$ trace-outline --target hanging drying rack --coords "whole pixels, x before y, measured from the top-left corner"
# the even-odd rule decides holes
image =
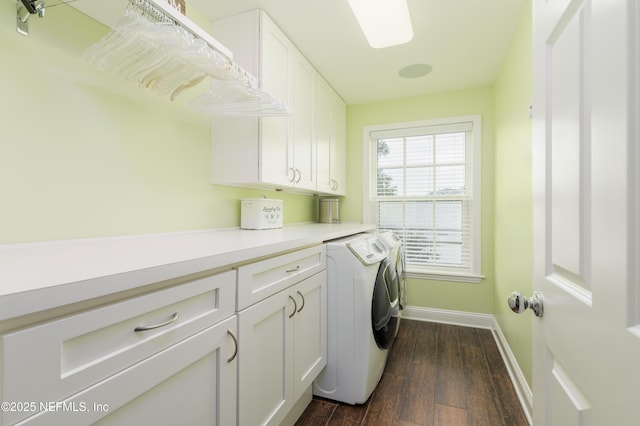
[[[190,33],[195,37],[203,40],[213,49],[217,51],[232,60],[234,54],[222,44],[216,40],[187,17],[181,13],[174,7],[169,4],[166,0],[129,0],[130,6],[136,8],[142,13],[146,14],[157,22],[161,22],[170,23],[181,27]]]
[[[113,31],[100,41],[87,49],[83,58],[103,70],[113,71],[127,81],[137,81],[139,86],[149,88],[162,95],[170,94],[171,101],[184,90],[197,85],[208,77],[223,83],[223,87],[218,86],[188,103],[190,107],[214,115],[273,116],[291,115],[292,111],[288,106],[268,92],[260,88],[258,80],[233,60],[233,53],[164,0],[128,0],[128,6],[123,17],[113,27]]]

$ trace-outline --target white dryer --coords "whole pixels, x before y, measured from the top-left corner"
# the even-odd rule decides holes
[[[319,396],[351,404],[365,403],[381,378],[386,362],[389,348],[395,336],[399,319],[397,314],[399,302],[397,288],[397,277],[388,256],[388,250],[375,234],[359,234],[345,239],[335,240],[327,243],[328,304],[328,346],[327,365],[314,382],[313,393]]]

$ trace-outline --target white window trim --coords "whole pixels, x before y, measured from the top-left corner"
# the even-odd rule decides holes
[[[481,243],[482,237],[481,214],[481,140],[482,134],[481,115],[470,115],[427,120],[366,126],[363,129],[363,152],[362,199],[363,223],[377,225],[376,221],[371,212],[372,189],[370,185],[375,166],[372,162],[371,142],[370,135],[373,132],[416,127],[446,125],[464,122],[473,122],[473,201],[472,224],[474,235],[472,243],[473,256],[471,260],[471,267],[469,272],[452,271],[448,272],[441,269],[433,270],[426,268],[412,268],[407,266],[406,277],[433,280],[478,283],[484,278],[481,272]]]

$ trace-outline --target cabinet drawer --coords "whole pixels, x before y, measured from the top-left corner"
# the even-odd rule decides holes
[[[238,268],[238,311],[243,309],[298,282],[326,268],[325,245],[320,245],[246,265]]]
[[[195,280],[187,283],[3,335],[1,341],[3,378],[0,398],[4,401],[32,401],[36,403],[61,400],[158,352],[234,314],[236,271],[223,273]],[[13,415],[24,417],[27,413],[5,413],[5,420]]]

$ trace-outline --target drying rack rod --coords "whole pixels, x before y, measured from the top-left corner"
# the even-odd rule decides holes
[[[202,29],[191,20],[182,14],[165,0],[129,0],[129,3],[134,7],[152,17],[157,21],[162,22],[169,22],[181,27],[190,33],[195,37],[200,39],[207,43],[211,48],[225,56],[232,61],[233,53],[223,45]]]
[[[17,0],[16,19],[16,28],[18,32],[23,35],[28,36],[29,32],[28,20],[31,15],[35,14],[42,18],[45,16],[46,5],[44,0]]]

